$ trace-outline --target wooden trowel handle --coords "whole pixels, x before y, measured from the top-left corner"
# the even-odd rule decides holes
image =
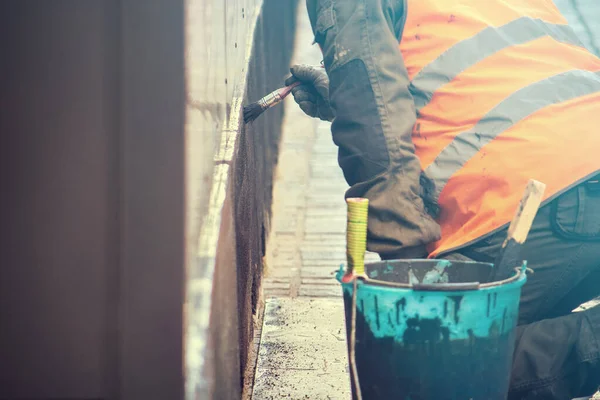
[[[523,260],[519,260],[520,251],[523,244],[526,240],[534,219],[542,201],[546,186],[545,184],[532,179],[528,183],[522,198],[508,229],[507,236],[503,244],[498,257],[495,263],[492,281],[498,279],[504,279],[506,273],[508,273],[519,264]]]
[[[528,184],[526,188],[518,208],[509,226],[506,240],[503,244],[503,249],[510,239],[514,239],[517,243],[522,244],[525,242],[535,217],[542,201],[546,186],[545,184],[535,180],[529,180]]]

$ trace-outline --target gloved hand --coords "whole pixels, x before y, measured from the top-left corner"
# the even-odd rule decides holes
[[[291,69],[292,76],[285,80],[286,87],[300,80],[301,84],[292,89],[292,94],[296,102],[305,114],[326,121],[332,121],[334,118],[334,113],[329,102],[329,79],[324,68],[316,67],[309,65],[294,65]]]

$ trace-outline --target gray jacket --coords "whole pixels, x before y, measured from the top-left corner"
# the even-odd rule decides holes
[[[368,250],[379,253],[384,258],[419,258],[427,256],[426,245],[440,239],[440,228],[434,219],[436,211],[435,202],[430,200],[428,180],[422,175],[420,163],[414,151],[411,133],[416,120],[415,105],[409,89],[409,78],[398,46],[405,19],[405,0],[371,0],[355,1],[307,0],[307,7],[316,41],[322,48],[325,67],[330,79],[330,101],[336,116],[331,128],[334,141],[339,148],[338,162],[350,187],[345,197],[367,197],[370,202]]]

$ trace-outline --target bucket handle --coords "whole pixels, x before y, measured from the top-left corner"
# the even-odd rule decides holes
[[[476,290],[493,287],[510,283],[517,280],[528,272],[534,273],[532,269],[526,267],[528,262],[524,261],[522,266],[514,268],[515,274],[512,276],[502,280],[498,281],[484,283],[476,282],[441,283],[430,284],[418,283],[405,283],[391,282],[374,279],[369,278],[365,276],[359,276],[362,280],[372,285],[424,291],[463,291]],[[344,281],[344,283],[349,283],[351,278],[353,279],[357,277],[350,275],[348,281]]]
[[[353,293],[352,297],[351,318],[350,345],[350,352],[349,357],[350,367],[352,371],[355,393],[358,400],[362,400],[362,396],[358,374],[356,363],[355,354],[356,332],[356,322],[357,304],[356,300],[358,285],[357,286],[358,279],[356,276],[353,280]]]
[[[467,282],[465,283],[459,283],[425,284],[421,283],[413,284],[412,287],[413,290],[432,291],[456,291],[477,290],[481,287],[479,282]]]

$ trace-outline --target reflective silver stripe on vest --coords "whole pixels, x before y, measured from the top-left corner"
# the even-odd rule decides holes
[[[474,36],[459,42],[447,50],[421,70],[413,79],[410,85],[410,90],[413,95],[417,111],[429,103],[434,92],[447,83],[453,80],[461,73],[468,68],[490,56],[506,48],[516,45],[523,44],[547,36],[551,37],[559,42],[584,47],[570,26],[550,23],[528,17],[521,17],[502,26],[485,28]]]
[[[464,166],[466,162],[478,153],[483,146],[489,143],[499,135],[516,124],[523,119],[546,107],[595,93],[600,92],[600,72],[593,72],[581,70],[571,70],[545,79],[527,86],[515,92],[500,103],[490,111],[471,129],[457,135],[441,152],[430,166],[424,172],[433,182],[435,186],[436,200],[450,178]],[[564,132],[565,135],[572,135],[572,132]],[[573,141],[577,137],[573,135]]]

